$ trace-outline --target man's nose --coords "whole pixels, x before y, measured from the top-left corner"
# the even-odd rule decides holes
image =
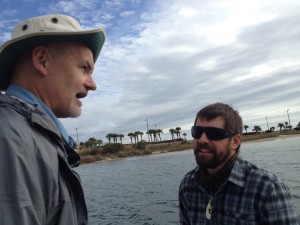
[[[207,137],[205,132],[203,132],[198,140],[199,144],[200,143],[208,142],[209,140]]]
[[[90,77],[86,80],[85,85],[88,90],[93,90],[93,91],[97,89],[97,86],[93,78],[91,77],[93,76],[88,76]]]

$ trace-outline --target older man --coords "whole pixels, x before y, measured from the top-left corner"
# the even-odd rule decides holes
[[[78,117],[81,112],[81,99],[87,95],[89,90],[96,90],[96,85],[92,77],[94,66],[105,40],[105,35],[102,28],[87,30],[82,30],[78,22],[71,17],[63,15],[45,15],[20,22],[14,29],[12,33],[12,39],[4,43],[0,48],[0,88],[5,94],[0,94],[0,224],[5,225],[20,224],[24,225],[53,224],[65,225],[70,224],[87,224],[87,210],[83,192],[78,175],[70,168],[79,164],[79,157],[73,149],[73,144],[65,129],[57,118]]]

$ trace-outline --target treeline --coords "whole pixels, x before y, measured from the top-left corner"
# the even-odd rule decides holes
[[[144,141],[150,144],[155,143],[162,142],[161,138],[161,134],[163,134],[163,129],[149,129],[146,133],[147,137],[146,140],[142,138],[145,134],[141,131],[137,131],[128,133],[127,136],[130,138],[131,144],[136,144]],[[87,141],[78,143],[80,147],[88,147],[103,146],[104,142],[103,140],[92,137],[87,140]],[[104,137],[108,140],[108,144],[113,144],[122,143],[125,136],[124,134],[110,133]],[[261,127],[256,125],[251,129],[249,130],[250,127],[248,125],[244,125],[245,132],[244,135],[260,134],[262,131]],[[181,127],[177,127],[175,128],[169,128],[169,132],[171,136],[171,140],[181,139]],[[288,130],[292,130],[292,125],[287,122],[279,123],[277,126],[281,132]],[[273,126],[262,132],[267,133],[271,133],[275,131],[276,127]],[[300,130],[300,121],[293,130]],[[186,140],[187,133],[183,133],[184,139]]]
[[[249,127],[248,125],[244,125],[244,130],[245,128],[246,133],[244,133],[244,135],[259,134],[262,130],[260,126],[254,126],[252,130],[252,131],[248,132]],[[278,123],[277,127],[279,128],[280,132],[288,130],[292,131],[292,125],[287,122],[283,122],[285,123]],[[276,127],[273,126],[264,131],[266,133],[271,133],[275,131]],[[300,120],[299,122],[294,129],[295,130],[300,130]]]
[[[163,130],[161,129],[150,129],[146,132],[147,138],[147,142],[151,144],[152,143],[162,142],[161,135],[162,133],[163,135]],[[88,139],[88,140],[84,142],[80,142],[79,146],[82,147],[86,147],[103,146],[104,143],[103,140],[92,137]],[[125,136],[124,134],[111,133],[107,134],[105,138],[108,140],[108,144],[114,143],[112,144],[121,143],[121,145]],[[140,131],[134,131],[136,132],[131,132],[126,135],[131,139],[131,144],[136,144],[144,140],[143,139],[144,132]],[[176,127],[175,129],[170,127],[169,131],[171,135],[171,139],[173,140],[177,139],[181,139],[181,127]],[[183,133],[182,135],[186,138],[187,134]]]

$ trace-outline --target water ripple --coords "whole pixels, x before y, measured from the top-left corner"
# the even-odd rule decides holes
[[[141,157],[135,157],[119,160],[89,164],[78,167],[76,171],[80,174],[85,191],[88,207],[90,224],[95,225],[179,225],[178,212],[178,189],[179,183],[186,172],[187,172],[196,166],[192,150],[186,151],[160,154]],[[241,154],[244,159],[255,163],[259,166],[271,171],[286,183],[290,188],[296,208],[297,215],[300,215],[300,184],[298,172],[300,168],[300,140],[297,136],[296,138],[285,138],[274,141],[266,141],[246,143],[241,146]]]

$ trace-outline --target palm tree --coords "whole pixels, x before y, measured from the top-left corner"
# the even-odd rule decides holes
[[[128,137],[129,136],[131,140],[131,145],[132,143],[132,139],[134,134],[132,133],[128,133]]]
[[[112,135],[111,133],[113,140],[114,141],[112,142],[117,143],[118,137],[119,135],[114,133]]]
[[[259,126],[254,126],[253,132],[254,130],[256,133],[257,135],[260,130],[261,132],[261,127]]]
[[[139,141],[138,138],[139,133],[140,135],[140,131],[135,131],[134,134],[136,135],[137,143]]]
[[[294,129],[295,130],[300,130],[300,120],[299,122]]]
[[[122,134],[120,134],[118,135],[121,143],[122,145],[122,140],[124,137],[124,135]]]
[[[285,125],[282,123],[278,123],[278,127],[280,128],[280,132],[282,132],[282,128],[285,128]]]
[[[90,138],[85,142],[85,146],[89,147],[93,147],[98,145],[98,140],[93,137]]]
[[[111,142],[112,134],[110,133],[108,134],[107,134],[106,138],[108,139],[109,143]]]
[[[177,138],[179,137],[180,139],[181,137],[180,133],[181,127],[177,127],[175,128],[176,132]]]
[[[270,127],[270,129],[273,133],[275,129],[275,127]]]
[[[171,128],[169,131],[171,134],[172,140],[174,140],[174,137],[175,129]]]
[[[97,141],[98,145],[101,146],[103,145],[103,141],[100,139],[98,140]]]
[[[164,133],[163,132],[163,130],[161,129],[157,129],[157,133],[159,137],[161,143],[161,138],[160,134]]]
[[[156,142],[157,140],[157,130],[153,129],[149,129],[148,132],[148,133],[150,136],[150,142],[153,142],[151,141]],[[153,138],[152,140],[152,136],[153,134]]]
[[[157,142],[157,130],[153,129],[152,128],[153,140],[155,142]]]
[[[250,127],[248,125],[244,125],[244,128],[247,134],[247,129]]]
[[[140,135],[140,139],[142,142],[142,137],[144,133],[140,131],[138,131],[138,135]]]
[[[147,133],[149,140],[150,143],[152,143],[152,130],[150,129],[145,133]]]
[[[150,139],[149,128],[146,133],[148,137],[148,143],[152,142],[151,141]]]
[[[186,141],[186,139],[187,133],[183,133],[183,135]]]
[[[288,128],[289,123],[288,122],[284,122],[285,124],[285,128]]]

